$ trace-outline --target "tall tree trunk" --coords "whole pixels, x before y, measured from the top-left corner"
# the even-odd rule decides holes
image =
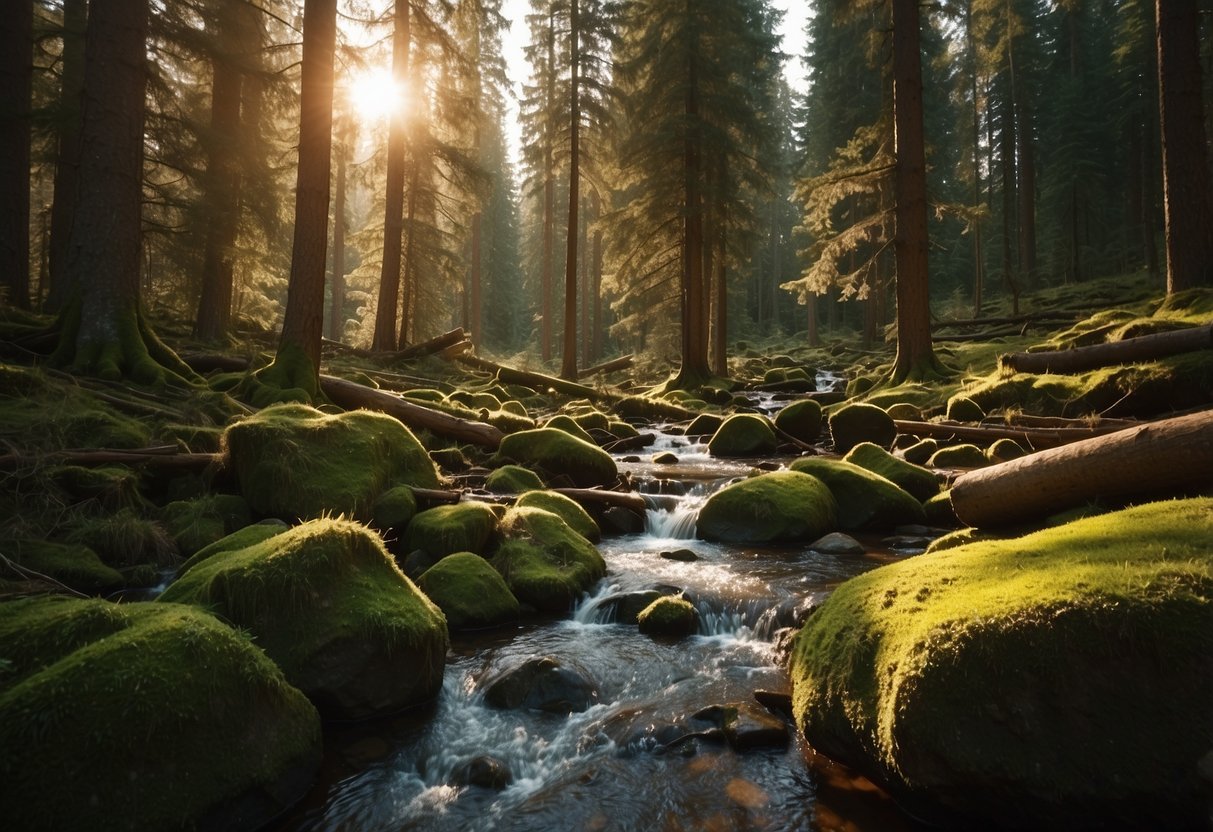
[[[414,305],[413,300],[416,295],[415,277],[416,271],[415,263],[416,257],[416,218],[420,173],[420,161],[416,156],[417,150],[415,146],[409,175],[407,213],[404,227],[407,234],[407,242],[405,250],[402,276],[403,282],[401,304],[401,319],[398,343],[401,347],[409,343],[410,329]]]
[[[544,136],[545,145],[544,152],[543,260],[541,266],[541,357],[544,362],[550,361],[552,356],[552,324],[553,258],[555,225],[554,212],[554,178],[555,174],[554,155],[554,138],[550,124],[545,123]],[[555,11],[549,13],[549,23],[547,33],[547,56],[548,76],[546,88],[545,104],[550,109],[555,99],[554,81],[555,67]]]
[[[982,316],[984,269],[984,255],[982,247],[982,232],[981,221],[978,213],[981,203],[982,182],[980,156],[980,103],[978,93],[978,77],[977,52],[972,21],[972,0],[965,5],[965,18],[966,46],[970,63],[970,93],[972,101],[971,115],[972,131],[972,146],[971,171],[973,179],[973,215],[972,219],[974,272],[973,305],[973,317],[977,318]]]
[[[1015,127],[1014,108],[1010,97],[1004,92],[1001,104],[1000,147],[1000,163],[1002,186],[1002,266],[1004,283],[1012,296],[1014,314],[1018,314],[1019,285],[1015,272],[1012,243],[1014,236],[1016,165],[1015,160]]]
[[[1025,288],[1030,289],[1034,286],[1036,273],[1036,232],[1035,228],[1036,176],[1035,155],[1030,116],[1021,82],[1019,94],[1021,101],[1015,106],[1020,125],[1015,134],[1018,140],[1019,206],[1019,271]]]
[[[4,194],[0,217],[0,283],[6,290],[6,302],[22,308],[30,308],[30,166],[33,30],[33,1],[18,0],[6,5],[6,18],[0,33],[0,194]]]
[[[814,292],[809,292],[806,300],[807,322],[807,338],[809,347],[815,347],[820,346],[821,342],[818,317],[818,300],[819,296]]]
[[[683,249],[683,266],[681,278],[681,366],[672,386],[684,388],[696,386],[711,377],[707,360],[703,300],[703,210],[701,190],[701,156],[699,124],[699,106],[697,37],[688,49],[688,71],[684,107],[686,130],[683,142],[684,181],[683,186],[684,218]],[[687,0],[687,15],[693,18],[695,13],[694,0]]]
[[[469,295],[468,336],[474,345],[480,346],[483,340],[482,317],[482,214],[479,196],[471,223],[471,259],[469,277]],[[477,111],[472,115],[475,120],[473,145],[478,165],[480,163],[481,137],[480,112],[483,106],[480,72],[481,57],[480,20],[475,20],[472,25],[472,33],[471,58],[475,64],[472,70],[474,77],[473,103]]]
[[[1213,195],[1210,184],[1201,79],[1198,7],[1192,0],[1156,0],[1158,72],[1162,142],[1163,180],[1167,259],[1167,292],[1172,293],[1196,286],[1213,285]]]
[[[771,242],[772,276],[770,290],[770,315],[772,323],[771,331],[776,334],[780,329],[778,304],[781,280],[781,272],[780,241],[781,236],[779,225],[779,205],[778,201],[772,201],[772,209]]]
[[[714,346],[713,353],[713,373],[722,378],[728,377],[727,348],[728,303],[727,290],[726,235],[726,224],[722,209],[717,237],[718,245],[716,260],[716,275],[715,282],[716,298],[714,306],[715,315],[713,325]]]
[[[381,272],[372,350],[391,351],[397,348],[397,318],[399,306],[402,248],[406,138],[406,114],[398,101],[390,115],[385,193],[384,234]],[[394,0],[394,15],[392,77],[395,85],[401,89],[408,83],[411,37],[410,0]]]
[[[58,312],[67,301],[71,288],[66,280],[69,236],[76,208],[81,146],[81,98],[84,84],[85,38],[88,10],[87,0],[63,0],[63,33],[58,123],[56,131],[57,144],[51,216],[49,267],[49,287],[44,309],[49,312]]]
[[[346,113],[339,121],[336,149],[337,153],[337,167],[333,213],[333,230],[330,290],[329,338],[340,342],[344,336],[345,272],[345,252],[347,168],[352,141],[352,118]]]
[[[566,245],[564,316],[564,332],[561,377],[567,380],[577,380],[577,277],[580,191],[580,150],[579,146],[580,130],[579,73],[580,50],[579,37],[579,9],[578,0],[571,0],[570,13],[570,118],[569,127],[570,145],[569,194]]]
[[[592,329],[591,312],[592,278],[590,270],[590,256],[588,236],[589,217],[590,213],[587,199],[583,197],[581,201],[581,219],[579,232],[580,318],[581,347],[584,367],[588,367],[594,363],[595,358],[592,353]]]
[[[282,388],[301,388],[313,396],[317,394],[322,335],[331,167],[331,143],[333,104],[333,64],[336,29],[336,0],[305,0],[301,86],[301,106],[294,230],[291,267],[284,324],[274,364],[262,372],[261,379]]]
[[[938,372],[940,367],[933,353],[930,326],[926,187],[918,0],[893,0],[893,63],[895,142],[895,250],[897,273],[897,350],[892,377],[897,382]]]
[[[595,188],[591,193],[591,215],[594,228],[591,270],[592,278],[593,310],[593,337],[592,350],[593,360],[602,358],[604,347],[604,333],[602,285],[603,251],[603,232],[597,225],[601,214],[600,196]]]

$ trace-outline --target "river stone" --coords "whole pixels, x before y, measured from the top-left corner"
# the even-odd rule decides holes
[[[489,492],[504,494],[521,494],[529,491],[540,490],[544,489],[544,484],[536,473],[519,465],[508,464],[500,467],[491,472],[485,481],[485,487]]]
[[[605,532],[623,535],[643,533],[645,529],[645,518],[637,512],[622,506],[610,506],[603,510],[601,516],[601,523]]]
[[[774,453],[777,446],[777,440],[770,423],[765,417],[754,414],[736,414],[726,419],[708,442],[709,451],[713,456],[728,457],[756,456]]]
[[[525,709],[565,714],[575,712],[583,712],[598,702],[600,696],[597,686],[585,671],[573,664],[564,663],[553,657],[536,657],[528,660],[499,674],[485,683],[485,702],[490,707],[505,710]]]
[[[838,532],[832,532],[813,542],[809,547],[812,551],[828,554],[849,555],[861,555],[866,552],[865,547],[851,536]]]
[[[973,400],[963,395],[956,395],[948,400],[946,408],[946,416],[949,420],[961,422],[980,422],[986,415],[982,407]]]
[[[496,757],[489,755],[480,755],[456,767],[451,777],[451,784],[462,787],[471,786],[501,791],[513,782],[513,776],[508,764]]]
[[[724,488],[712,495],[700,510],[697,521],[697,532],[703,539],[736,543],[775,543],[805,541],[816,538],[834,528],[837,506],[829,490],[819,479],[794,471],[778,471],[745,479]]]
[[[343,514],[361,520],[369,519],[374,500],[391,486],[402,484],[435,489],[440,480],[432,459],[408,428],[395,418],[363,409],[330,416],[302,403],[270,406],[226,428],[224,446],[242,492],[254,514],[291,520]]]
[[[927,464],[935,468],[975,468],[984,467],[990,464],[983,450],[975,445],[968,443],[942,448],[932,455]]]
[[[866,403],[855,403],[840,407],[831,414],[828,421],[831,436],[836,452],[844,454],[860,442],[871,442],[881,447],[890,447],[897,433],[892,419],[882,408]]]
[[[1002,438],[995,441],[986,451],[987,459],[993,463],[1008,461],[1025,456],[1028,452],[1014,440],[1009,438]]]
[[[359,524],[341,519],[313,520],[245,548],[217,553],[196,565],[170,585],[158,601],[188,603],[210,609],[235,626],[247,630],[296,687],[303,691],[327,718],[357,719],[398,710],[432,699],[441,687],[448,637],[443,613],[402,574],[376,533]]]
[[[564,414],[559,414],[544,422],[543,427],[561,430],[581,440],[593,444],[593,440],[587,429],[569,416]]]
[[[678,456],[671,452],[667,451],[653,455],[652,459],[652,463],[663,465],[677,464],[679,460]]]
[[[87,594],[104,594],[122,588],[127,582],[120,572],[102,562],[93,550],[83,545],[26,539],[18,539],[9,542],[10,556],[15,563],[25,568],[49,577],[79,592]]]
[[[609,596],[602,601],[600,606],[608,620],[623,624],[637,624],[637,618],[640,613],[663,595],[660,591],[653,589],[622,593]]]
[[[668,551],[663,551],[659,553],[660,557],[667,560],[682,562],[691,562],[698,561],[699,557],[694,551],[684,548]]]
[[[690,436],[709,436],[715,434],[723,423],[723,418],[714,414],[706,413],[701,413],[692,420],[685,431],[685,435]]]
[[[423,572],[447,555],[457,552],[470,552],[483,555],[488,553],[495,539],[498,526],[497,516],[490,505],[475,500],[448,505],[437,506],[417,514],[409,524],[402,541],[402,550],[410,553],[421,552],[421,556],[414,560]]]
[[[722,729],[729,744],[734,750],[742,752],[759,748],[780,748],[788,745],[790,733],[786,722],[753,702],[741,702],[709,706],[696,713],[693,718],[699,721],[707,722]]]
[[[577,487],[614,486],[618,475],[616,463],[607,453],[591,442],[580,439],[560,429],[547,427],[513,433],[503,437],[497,456],[547,473],[550,478],[565,474]]]
[[[950,490],[942,492],[928,500],[923,505],[926,519],[932,526],[953,529],[961,525],[952,506],[950,499]]]
[[[5,660],[0,687],[0,793],[6,830],[152,830],[171,829],[254,830],[266,824],[304,795],[321,760],[321,726],[315,708],[248,637],[204,611],[189,606],[41,597],[0,603],[0,654]]]
[[[599,526],[585,509],[574,500],[558,492],[545,490],[528,491],[515,501],[515,507],[533,507],[549,511],[559,516],[576,532],[592,542],[598,542],[601,535]]]
[[[539,508],[513,507],[501,523],[503,542],[493,557],[492,565],[502,576],[512,592],[520,601],[544,612],[567,613],[578,597],[605,575],[606,565],[601,555],[587,539],[576,533],[560,516]]]
[[[481,556],[468,552],[447,555],[420,576],[418,586],[444,613],[451,631],[490,627],[517,620],[521,614],[520,605],[498,572]]]
[[[1010,539],[977,542],[882,567],[842,583],[809,620],[796,640],[789,668],[797,724],[812,747],[887,786],[917,816],[955,828],[985,828],[993,817],[1008,829],[1203,828],[1208,822],[1210,784],[1203,774],[1213,736],[1213,568],[1213,497],[1151,503]]]
[[[782,408],[775,414],[774,423],[777,428],[802,442],[811,443],[816,442],[820,435],[822,416],[822,410],[820,404],[811,398],[790,403]]]
[[[939,481],[934,472],[896,457],[877,445],[865,441],[855,446],[845,455],[844,460],[874,472],[896,484],[920,502],[929,499],[940,491]]]
[[[662,596],[654,601],[637,615],[637,622],[641,633],[652,636],[678,638],[694,634],[698,631],[699,616],[695,606],[685,599],[674,596]]]
[[[774,691],[758,689],[753,692],[753,696],[756,702],[771,713],[785,718],[790,721],[793,717],[791,694],[785,691]]]
[[[845,531],[884,530],[908,523],[921,523],[925,521],[925,515],[921,504],[896,484],[864,468],[843,461],[813,457],[801,457],[791,464],[792,471],[811,475],[824,482],[837,502],[837,523],[839,528]]]
[[[207,546],[251,523],[249,505],[242,496],[227,494],[209,494],[195,499],[169,502],[160,510],[160,520],[183,557],[188,557]]]
[[[911,464],[919,465],[923,465],[927,463],[931,457],[940,447],[938,441],[932,438],[927,438],[918,441],[907,447],[901,452],[904,459]]]
[[[196,552],[178,568],[176,577],[179,578],[199,563],[218,553],[247,548],[288,530],[291,526],[280,520],[270,518],[245,527],[228,535]]]

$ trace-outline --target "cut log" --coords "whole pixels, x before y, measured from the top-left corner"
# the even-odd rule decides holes
[[[495,374],[501,382],[524,385],[541,391],[550,389],[567,395],[601,401],[617,401],[621,396],[570,381],[539,373],[514,369],[471,355],[458,355],[455,360],[469,367]]]
[[[1097,424],[1085,427],[1040,428],[985,425],[969,425],[952,422],[926,422],[893,420],[898,433],[942,439],[958,439],[979,444],[988,444],[1003,438],[1012,439],[1026,446],[1037,450],[1056,447],[1125,429],[1123,423]]]
[[[1193,486],[1208,486],[1213,468],[1213,409],[1145,424],[1030,455],[962,475],[954,483],[949,494],[954,511],[963,524],[978,527],[996,527],[1042,517],[1098,499],[1118,500],[1170,493]]]
[[[585,507],[622,507],[643,514],[647,511],[648,505],[642,495],[632,492],[624,492],[595,489],[575,488],[556,488],[551,490],[570,498]]]
[[[583,378],[598,374],[602,374],[631,368],[633,365],[633,355],[629,354],[582,370],[578,372],[578,378]]]
[[[385,413],[398,419],[408,426],[428,430],[435,434],[495,450],[500,444],[503,434],[498,428],[485,423],[463,419],[407,401],[392,393],[367,387],[344,379],[321,374],[320,385],[323,392],[332,402],[346,409],[363,408]]]
[[[1000,367],[1008,370],[1033,374],[1054,373],[1074,373],[1112,365],[1149,361],[1173,355],[1205,349],[1213,348],[1213,325],[1203,326],[1130,338],[1119,341],[1065,350],[1028,353],[1008,353],[999,358]]]

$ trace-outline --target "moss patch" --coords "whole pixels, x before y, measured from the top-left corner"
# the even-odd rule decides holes
[[[682,598],[671,596],[664,596],[655,600],[637,615],[637,622],[640,632],[653,636],[679,638],[694,634],[698,629],[699,614],[693,604]]]
[[[287,530],[289,526],[281,521],[275,520],[266,520],[240,529],[199,550],[180,566],[177,573],[178,578],[199,563],[218,553],[243,549],[266,540]]]
[[[494,540],[498,525],[497,516],[489,505],[483,502],[470,501],[428,509],[416,515],[408,526],[404,539],[404,552],[422,551],[426,569],[447,555],[457,552],[471,552],[482,555],[487,554]]]
[[[708,442],[709,451],[713,456],[732,457],[757,456],[774,453],[777,446],[776,436],[769,421],[764,417],[754,414],[736,414],[726,419]]]
[[[813,540],[834,529],[838,507],[828,487],[815,477],[793,471],[780,471],[749,478],[725,487],[711,496],[700,510],[697,520],[697,531],[700,537],[710,540],[738,543],[780,543]]]
[[[529,491],[521,496],[515,503],[515,507],[529,507],[543,509],[559,516],[576,532],[591,542],[598,542],[601,535],[599,526],[586,510],[578,503],[565,495],[552,491]]]
[[[466,551],[446,556],[420,576],[418,586],[444,613],[451,630],[475,629],[493,626],[517,620],[521,613],[520,605],[499,573],[481,556]]]
[[[926,501],[938,493],[940,488],[938,480],[933,472],[894,456],[882,448],[871,443],[861,443],[851,449],[844,458],[844,462],[850,462],[880,475],[896,484],[919,501]]]
[[[125,582],[123,576],[116,570],[104,564],[92,550],[85,546],[33,540],[17,540],[11,542],[11,549],[5,552],[18,564],[26,569],[45,575],[75,590],[88,594],[103,594],[121,588]]]
[[[777,412],[774,419],[775,426],[784,432],[803,442],[812,443],[817,440],[820,434],[822,419],[822,410],[819,403],[809,398],[786,405]]]
[[[96,552],[106,564],[119,568],[147,564],[166,566],[172,564],[176,557],[176,547],[168,533],[159,523],[142,517],[130,509],[123,509],[115,513],[81,519],[67,534],[67,542],[84,545]]]
[[[605,561],[592,544],[577,533],[557,515],[539,508],[515,507],[507,513],[501,525],[505,540],[491,561],[517,598],[542,612],[567,613],[577,598],[606,574]]]
[[[896,484],[873,472],[851,463],[814,457],[796,459],[791,465],[791,470],[813,476],[825,483],[837,502],[837,526],[844,531],[873,530],[889,530],[899,525],[924,522],[925,516],[921,504]]]
[[[615,483],[618,473],[614,460],[599,447],[555,428],[540,428],[511,434],[504,437],[499,449],[499,457],[539,470],[547,474],[549,479],[561,475],[568,476],[578,487],[609,486]]]
[[[251,522],[248,503],[238,495],[214,494],[192,500],[171,502],[161,510],[161,521],[173,540],[180,554],[187,557]]]
[[[536,473],[519,465],[507,464],[491,472],[485,481],[485,486],[490,492],[508,494],[519,494],[534,490],[540,490],[544,488],[544,483]]]
[[[882,447],[889,447],[896,436],[896,430],[891,417],[881,408],[868,403],[854,403],[839,408],[831,413],[828,422],[832,440],[836,451],[842,455],[861,442],[871,442]]]
[[[987,466],[990,462],[982,448],[965,442],[964,444],[941,448],[932,455],[927,464],[932,467],[939,468],[975,468]]]

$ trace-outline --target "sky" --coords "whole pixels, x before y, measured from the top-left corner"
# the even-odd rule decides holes
[[[804,92],[807,82],[800,59],[805,49],[805,27],[809,12],[809,0],[770,0],[772,7],[785,13],[778,32],[782,39],[784,52],[791,56],[785,63],[784,72],[793,90]],[[526,80],[528,69],[523,52],[527,39],[526,16],[530,7],[530,0],[504,0],[502,14],[511,23],[503,38],[503,52],[516,96],[521,95],[521,85]],[[512,159],[517,170],[520,148],[520,126],[517,114],[517,102],[512,100],[506,121]]]

